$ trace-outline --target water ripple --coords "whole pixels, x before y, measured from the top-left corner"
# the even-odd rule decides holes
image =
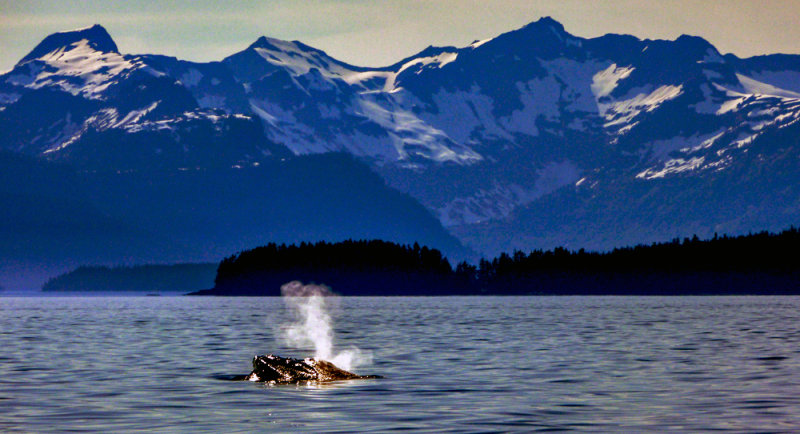
[[[381,374],[385,379],[313,385],[272,386],[231,380],[250,371],[251,356],[270,352],[298,358],[310,354],[310,348],[290,348],[280,339],[281,327],[290,317],[280,299],[260,298],[109,297],[72,298],[0,298],[0,430],[5,432],[88,431],[202,431],[235,432],[272,431],[352,432],[423,431],[449,432],[544,431],[616,432],[712,430],[790,432],[800,426],[800,322],[800,297],[545,297],[343,298],[335,315],[338,346],[357,346],[373,353],[374,364],[357,372]]]

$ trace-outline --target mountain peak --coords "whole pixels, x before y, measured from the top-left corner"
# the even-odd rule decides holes
[[[248,49],[252,49],[261,48],[269,50],[275,50],[280,51],[285,50],[289,47],[296,45],[296,41],[292,42],[285,40],[268,37],[264,36],[260,36],[258,39],[248,46]]]
[[[549,16],[545,16],[523,27],[523,29],[539,29],[546,28],[551,29],[559,33],[566,33],[564,26],[559,22]]]
[[[516,32],[530,36],[535,35],[538,37],[549,37],[554,36],[561,40],[562,40],[566,37],[570,36],[561,23],[550,17],[546,16],[530,23],[517,30]]]
[[[705,52],[709,50],[709,49],[716,53],[717,49],[709,42],[702,37],[682,34],[674,42],[683,50],[689,50],[699,52]]]
[[[717,49],[709,42],[701,37],[687,35],[683,34],[674,40],[648,40],[644,41],[648,49],[642,54],[646,57],[657,63],[661,63],[665,62],[671,65],[676,65],[679,69],[683,69],[685,65],[700,62],[721,62],[723,59]]]
[[[272,40],[272,38],[268,38],[265,36],[260,36],[257,40],[252,43],[248,48],[264,47],[267,46],[272,45],[270,41]]]
[[[484,42],[473,43],[472,47],[490,51],[497,50],[509,53],[516,53],[520,51],[520,47],[526,47],[524,54],[542,58],[554,58],[562,56],[570,46],[580,45],[575,43],[578,39],[566,31],[562,24],[550,17],[543,17],[538,20],[530,23],[518,29],[503,34]]]
[[[574,37],[567,32],[562,24],[550,17],[543,17],[538,20],[530,23],[518,29],[499,36],[496,40],[502,40],[508,38],[517,44],[528,43],[534,43],[537,45],[546,45],[559,46],[565,43],[569,39]]]
[[[75,30],[55,33],[48,36],[40,43],[27,55],[18,63],[22,63],[39,58],[60,49],[69,47],[83,40],[87,41],[88,45],[95,50],[102,52],[111,52],[118,53],[118,49],[115,43],[105,28],[98,24],[92,26]]]

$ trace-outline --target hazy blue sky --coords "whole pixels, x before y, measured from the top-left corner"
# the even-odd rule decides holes
[[[7,70],[48,34],[98,23],[107,28],[123,53],[159,53],[197,61],[217,60],[243,49],[261,35],[300,41],[324,50],[340,60],[364,66],[378,66],[392,63],[431,45],[462,45],[520,27],[543,16],[551,16],[565,25],[567,31],[578,36],[591,37],[611,32],[632,34],[641,38],[674,38],[683,33],[703,36],[723,52],[733,52],[741,57],[772,52],[800,53],[800,1],[792,0],[603,0],[529,0],[336,0],[302,1],[287,0],[226,2],[206,0],[192,1],[162,1],[0,0],[0,70]]]

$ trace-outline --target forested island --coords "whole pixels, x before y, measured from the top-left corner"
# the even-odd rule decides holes
[[[83,266],[64,274],[55,277],[47,281],[41,289],[45,292],[91,292],[96,293],[105,292],[184,293],[210,286],[214,281],[218,264],[213,263],[188,263],[184,264],[125,266],[116,267],[98,266]]]
[[[213,289],[197,292],[192,295],[280,295],[280,285],[297,279],[307,283],[312,282],[329,286],[341,295],[437,295],[466,293],[461,289],[453,286],[454,271],[449,261],[437,250],[415,244],[411,246],[378,240],[362,241],[347,240],[335,243],[321,242],[296,245],[272,244],[239,253],[223,260],[219,266]]]
[[[356,241],[305,243],[298,245],[268,245],[239,253],[223,260],[219,265],[213,288],[192,293],[192,295],[226,295],[279,296],[281,284],[294,280],[328,285],[337,293],[348,296],[499,295],[708,295],[741,294],[800,294],[800,232],[794,227],[777,234],[764,232],[739,236],[716,236],[703,241],[696,237],[616,249],[606,252],[571,251],[563,248],[545,251],[505,253],[491,260],[481,260],[476,266],[463,261],[454,267],[438,250],[426,247],[403,245],[382,241]]]

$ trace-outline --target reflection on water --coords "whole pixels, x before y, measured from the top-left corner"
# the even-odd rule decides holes
[[[336,322],[337,346],[356,346],[373,353],[373,365],[357,369],[358,374],[381,374],[385,379],[284,386],[228,381],[228,376],[250,372],[253,355],[269,353],[305,358],[312,350],[285,347],[279,327],[292,317],[278,298],[91,297],[87,298],[0,298],[0,431],[58,431],[71,430],[126,431],[178,429],[182,431],[309,431],[350,432],[358,430],[509,431],[563,430],[598,431],[684,430],[793,431],[800,426],[800,297],[706,297],[342,298]]]

